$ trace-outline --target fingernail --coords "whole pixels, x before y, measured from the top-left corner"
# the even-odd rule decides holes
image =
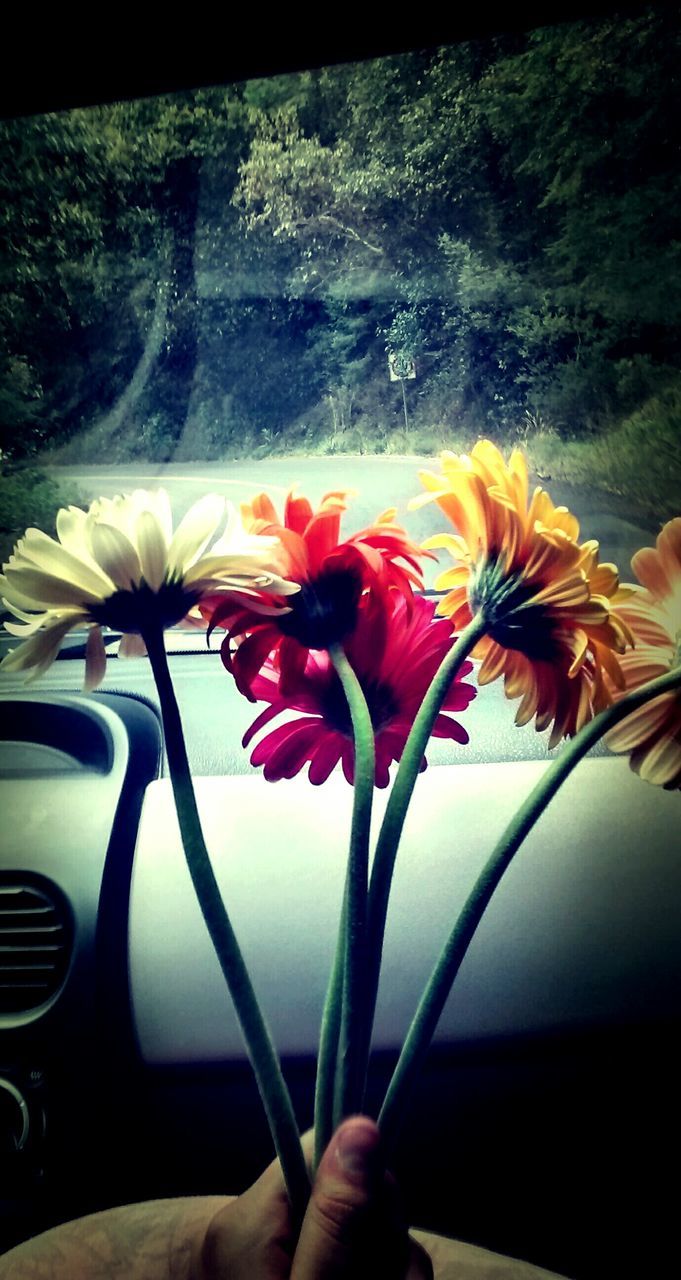
[[[380,1140],[377,1126],[367,1118],[347,1121],[338,1131],[335,1152],[336,1160],[343,1172],[351,1177],[359,1179],[369,1179],[375,1172],[379,1163],[379,1146]]]

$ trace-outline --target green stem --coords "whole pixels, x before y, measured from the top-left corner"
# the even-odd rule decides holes
[[[293,1108],[277,1055],[262,1013],[217,883],[203,836],[186,750],[179,711],[169,671],[162,631],[148,629],[143,636],[148,652],[159,696],[169,768],[185,856],[200,907],[233,1001],[251,1060],[294,1212],[301,1221],[309,1198],[310,1184]]]
[[[387,805],[377,843],[372,869],[368,904],[367,1015],[365,1026],[367,1039],[366,1054],[368,1058],[377,997],[386,921],[394,866],[406,815],[432,729],[453,681],[467,657],[485,632],[485,624],[478,613],[460,635],[441,663],[422,702],[408,737]]]
[[[336,948],[326,996],[322,1019],[315,1091],[314,1122],[315,1149],[313,1171],[315,1172],[333,1134],[333,1111],[336,1069],[341,1022],[347,910],[347,877]]]
[[[346,696],[352,723],[354,743],[354,796],[346,890],[342,1005],[333,1120],[334,1129],[344,1116],[354,1113],[361,1107],[365,1070],[362,1058],[366,980],[366,920],[370,827],[375,775],[375,748],[372,722],[362,689],[341,645],[335,644],[329,648],[329,654]]]
[[[565,779],[594,744],[608,731],[651,699],[681,686],[681,669],[675,669],[624,697],[590,721],[564,748],[560,755],[553,761],[507,827],[478,878],[442,951],[418,1007],[385,1098],[379,1119],[387,1161],[392,1152],[410,1093],[422,1065],[453,983],[478,925],[495,890],[517,850]]]

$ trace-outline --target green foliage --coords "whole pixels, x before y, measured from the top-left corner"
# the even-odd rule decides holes
[[[666,449],[665,423],[681,354],[679,269],[681,186],[676,130],[681,24],[673,7],[661,6],[440,49],[163,97],[0,124],[0,224],[7,247],[0,268],[0,447],[8,457],[32,457],[48,445],[63,457],[118,461],[262,456],[271,451],[431,452],[449,437],[470,443],[483,432],[503,443],[526,436],[549,455],[566,445],[564,466],[580,472],[581,460],[602,441],[602,474],[611,488],[634,483],[636,466],[626,464],[648,437],[636,414],[649,414],[650,430]],[[406,386],[410,428],[405,435],[400,387],[388,381],[386,350],[406,352],[416,359],[417,379]]]
[[[677,379],[676,384],[645,402],[639,409],[615,428],[589,439],[562,440],[554,429],[545,425],[538,431],[527,436],[526,445],[531,464],[542,475],[599,488],[626,498],[629,511],[657,523],[677,515],[681,490],[681,382]]]
[[[35,526],[54,536],[56,514],[61,506],[79,503],[79,495],[72,486],[63,486],[42,469],[34,466],[13,466],[5,462],[0,464],[0,562],[4,563],[8,558],[16,542],[28,527]]]

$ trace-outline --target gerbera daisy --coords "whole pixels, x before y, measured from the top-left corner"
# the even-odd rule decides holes
[[[212,627],[223,626],[227,633],[222,646],[222,659],[244,695],[254,702],[253,680],[271,653],[282,680],[282,693],[297,688],[311,650],[322,650],[345,640],[355,626],[361,611],[372,610],[377,628],[382,624],[383,604],[392,588],[412,602],[412,585],[422,587],[418,561],[426,553],[409,540],[404,530],[394,522],[395,508],[383,512],[371,526],[339,543],[341,516],[346,509],[349,490],[326,493],[315,513],[307,499],[290,492],[286,500],[283,523],[268,496],[262,493],[241,508],[245,531],[260,536],[274,536],[280,540],[279,571],[285,579],[301,584],[299,594],[281,603],[290,606],[283,613],[270,589],[261,595],[259,612],[251,600],[239,608],[228,602],[205,600],[200,609]],[[262,616],[269,603],[269,616]]]
[[[393,760],[399,760],[415,715],[426,690],[445,653],[451,646],[451,627],[447,621],[434,619],[434,602],[416,596],[410,606],[403,596],[396,593],[390,598],[388,624],[381,644],[377,644],[375,627],[369,612],[360,612],[356,628],[345,647],[348,659],[358,678],[369,709],[375,734],[376,786],[385,788],[389,780],[389,767]],[[295,688],[283,692],[281,674],[269,659],[251,684],[255,698],[271,703],[250,726],[242,742],[247,747],[255,735],[280,714],[292,710],[303,714],[280,725],[261,739],[250,757],[253,765],[264,765],[264,776],[270,781],[295,775],[310,761],[309,778],[314,785],[323,783],[340,760],[347,781],[354,780],[354,747],[350,715],[342,685],[326,651],[309,651],[304,671],[298,676]],[[467,744],[468,734],[455,718],[443,712],[463,711],[475,696],[475,689],[458,678],[453,682],[432,730],[433,736]],[[459,677],[470,673],[473,664],[465,662]]]
[[[138,490],[129,495],[94,500],[87,512],[73,506],[58,511],[56,540],[34,527],[26,531],[0,576],[0,591],[4,604],[20,622],[5,622],[6,630],[24,641],[3,660],[5,670],[31,670],[34,677],[46,670],[55,658],[65,635],[75,627],[87,627],[85,688],[92,689],[102,681],[106,660],[101,625],[124,632],[120,650],[124,656],[146,652],[141,635],[151,623],[164,629],[184,620],[208,591],[212,596],[230,590],[257,601],[262,588],[275,589],[283,597],[299,588],[270,571],[277,540],[246,535],[231,505],[217,495],[206,495],[190,508],[173,535],[170,503],[167,492]],[[230,513],[223,535],[208,549],[224,518],[226,504]]]
[[[641,585],[617,611],[634,635],[635,647],[620,659],[625,683],[624,691],[613,690],[615,699],[661,675],[681,666],[681,518],[676,518],[666,524],[658,536],[655,548],[644,548],[633,557],[632,568]],[[607,734],[605,740],[610,749],[619,753],[631,753],[631,766],[645,780],[670,789],[681,788],[681,690],[677,689],[650,701],[629,716]]]
[[[434,536],[423,545],[446,547],[459,564],[438,577],[435,588],[448,591],[437,611],[451,618],[455,631],[462,630],[476,614],[481,614],[487,630],[472,652],[482,662],[477,678],[482,685],[504,675],[506,696],[521,697],[515,723],[524,724],[535,716],[538,731],[553,723],[549,746],[574,733],[611,699],[602,676],[606,671],[617,688],[624,680],[617,657],[632,640],[625,621],[611,609],[629,594],[619,587],[615,565],[598,563],[598,542],[578,543],[579,523],[565,507],[555,507],[546,491],[537,488],[529,501],[527,467],[521,451],[513,449],[508,465],[491,441],[480,441],[469,455],[441,454],[443,474],[420,473],[428,494],[412,501],[411,507],[435,500],[460,533]]]

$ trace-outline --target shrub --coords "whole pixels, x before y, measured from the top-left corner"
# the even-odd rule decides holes
[[[65,489],[51,476],[36,466],[0,464],[0,560],[3,564],[11,553],[14,545],[27,527],[36,526],[54,536],[56,515],[59,508],[70,503],[77,504],[81,498],[74,489]]]

